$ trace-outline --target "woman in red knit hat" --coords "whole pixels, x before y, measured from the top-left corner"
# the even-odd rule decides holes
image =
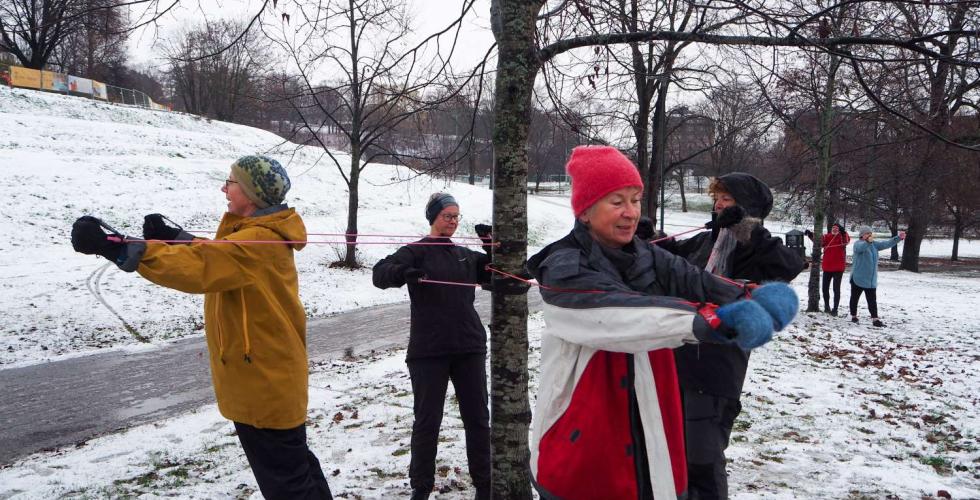
[[[566,168],[572,179],[571,203],[576,219],[572,233],[551,244],[529,260],[528,268],[541,284],[546,325],[541,344],[541,373],[533,426],[531,468],[541,498],[584,499],[607,498],[662,499],[684,496],[687,486],[682,412],[672,349],[686,342],[705,341],[736,344],[747,350],[768,342],[774,329],[783,329],[799,307],[795,294],[783,284],[759,287],[751,300],[741,300],[743,289],[689,264],[682,259],[634,237],[639,218],[643,183],[634,165],[618,149],[601,146],[575,147]]]

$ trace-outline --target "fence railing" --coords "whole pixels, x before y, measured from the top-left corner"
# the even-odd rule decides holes
[[[10,86],[55,92],[71,95],[83,96],[109,102],[138,106],[150,109],[172,111],[171,106],[155,103],[151,98],[141,91],[123,88],[110,85],[94,80],[56,72],[26,68],[20,66],[0,64],[0,81]]]

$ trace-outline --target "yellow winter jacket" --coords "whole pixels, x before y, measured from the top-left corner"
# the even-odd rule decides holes
[[[298,280],[293,251],[302,249],[305,244],[257,243],[196,243],[172,245],[149,242],[138,269],[139,274],[154,283],[185,292],[205,294],[204,309],[205,326],[213,383],[220,412],[225,418],[259,428],[286,429],[297,427],[305,422],[308,402],[308,366],[306,347],[306,315],[298,294]],[[233,241],[304,241],[308,238],[302,219],[292,208],[257,217],[241,217],[226,212],[219,226],[215,239]]]

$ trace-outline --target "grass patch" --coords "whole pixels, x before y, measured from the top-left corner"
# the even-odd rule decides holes
[[[942,475],[947,475],[951,474],[953,469],[952,464],[946,457],[932,456],[930,457],[924,457],[920,458],[920,462],[933,468],[938,473]]]

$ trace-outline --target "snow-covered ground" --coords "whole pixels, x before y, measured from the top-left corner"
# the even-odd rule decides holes
[[[243,153],[270,152],[281,159],[295,182],[287,200],[301,212],[310,232],[341,233],[346,224],[346,189],[338,171],[315,149],[280,146],[278,137],[256,129],[171,113],[158,113],[0,86],[0,192],[6,200],[0,213],[0,229],[6,237],[0,269],[0,365],[4,368],[90,353],[98,349],[155,349],[177,338],[200,334],[201,298],[163,289],[107,266],[104,260],[75,254],[67,240],[71,223],[79,214],[94,214],[128,234],[139,235],[143,214],[159,211],[190,229],[213,230],[225,206],[219,188],[231,162]],[[873,329],[821,314],[804,315],[775,341],[755,354],[730,454],[733,498],[915,498],[947,492],[954,498],[980,498],[980,428],[978,404],[978,274],[920,274],[883,270],[879,291],[880,309],[888,329]],[[259,495],[231,427],[210,404],[190,414],[91,440],[83,446],[35,455],[0,470],[0,499],[137,497],[242,498]],[[344,498],[391,498],[405,495],[412,396],[401,351],[312,365],[309,437],[337,496]],[[491,197],[487,189],[417,177],[397,167],[372,165],[363,172],[360,232],[421,235],[427,228],[421,212],[429,192],[447,189],[461,200],[465,220],[460,234],[472,236],[472,224],[489,220]],[[407,298],[403,290],[380,291],[371,286],[369,272],[329,269],[341,250],[339,245],[311,245],[297,255],[303,301],[312,317]],[[471,497],[458,411],[446,412],[439,458],[441,498]],[[534,249],[564,234],[572,224],[567,198],[530,197],[530,244]],[[706,212],[667,212],[668,232],[676,232],[704,223]],[[367,266],[394,250],[394,245],[363,245],[360,256]],[[541,318],[531,317],[533,398]],[[951,242],[937,241],[923,245],[922,255],[948,256]],[[979,242],[962,242],[961,256],[980,256]],[[777,235],[792,225],[769,220],[766,225]],[[793,283],[803,297],[807,273]],[[123,320],[148,342],[142,342],[123,326]]]
[[[938,498],[942,490],[956,499],[980,497],[980,417],[977,393],[980,319],[974,312],[980,279],[887,271],[880,276],[881,315],[890,327],[879,329],[822,314],[804,314],[772,343],[754,353],[730,453],[731,494],[736,499],[811,498]],[[229,423],[210,404],[190,414],[92,440],[82,446],[34,455],[0,471],[0,499],[69,498],[257,498],[256,485]],[[365,358],[312,365],[308,437],[337,498],[389,499],[406,497],[412,398],[402,350]],[[452,396],[447,402],[438,460],[437,499],[472,499],[473,491],[467,475],[463,431]],[[540,333],[544,323],[537,313],[530,320],[531,395],[536,393]]]

